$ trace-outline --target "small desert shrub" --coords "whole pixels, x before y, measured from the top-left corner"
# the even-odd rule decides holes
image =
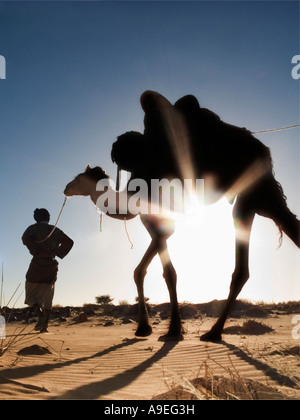
[[[108,295],[100,295],[102,296],[98,296],[94,299],[96,299],[96,303],[100,305],[106,304],[110,304],[115,299],[110,297],[112,296]]]

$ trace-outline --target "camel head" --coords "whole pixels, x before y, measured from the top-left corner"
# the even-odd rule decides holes
[[[88,196],[96,191],[96,185],[99,180],[103,179],[108,177],[103,169],[98,166],[93,168],[87,165],[85,172],[81,173],[76,176],[74,180],[67,184],[64,191],[64,194],[69,197],[75,195]]]

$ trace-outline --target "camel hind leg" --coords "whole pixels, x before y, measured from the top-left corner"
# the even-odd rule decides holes
[[[234,207],[233,213],[236,231],[236,263],[231,282],[229,295],[222,312],[219,318],[210,331],[201,337],[201,341],[220,341],[225,322],[236,299],[249,277],[248,259],[249,251],[249,242],[251,229],[255,213],[273,220],[282,231],[300,248],[300,223],[296,216],[288,209],[284,195],[281,186],[276,181],[273,176],[269,176],[260,186],[249,195],[239,196]]]
[[[233,215],[236,234],[235,249],[235,266],[231,281],[229,294],[221,313],[217,321],[213,326],[210,331],[200,337],[200,341],[211,341],[213,342],[221,340],[224,326],[227,318],[233,306],[236,299],[249,277],[249,242],[252,225],[255,213],[247,199],[243,197],[239,197],[234,205]]]

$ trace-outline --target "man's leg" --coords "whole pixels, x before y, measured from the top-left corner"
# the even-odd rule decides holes
[[[40,329],[40,331],[41,333],[48,332],[48,325],[51,312],[51,309],[44,309],[43,314],[43,323]]]
[[[52,306],[54,294],[55,287],[55,283],[51,284],[45,284],[44,286],[43,301],[43,310],[42,315],[39,320],[35,328],[36,330],[40,330],[40,332],[48,332],[48,325],[50,317]]]

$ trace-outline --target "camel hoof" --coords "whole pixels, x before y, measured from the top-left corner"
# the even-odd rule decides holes
[[[166,342],[171,341],[182,341],[184,340],[183,333],[173,334],[168,333],[164,335],[159,337],[158,341]]]
[[[145,325],[147,326],[139,326],[136,331],[135,334],[137,336],[142,337],[146,337],[152,334],[152,327],[149,325]]]
[[[222,335],[219,333],[214,332],[210,331],[200,337],[200,341],[211,342],[218,342],[222,341]]]

